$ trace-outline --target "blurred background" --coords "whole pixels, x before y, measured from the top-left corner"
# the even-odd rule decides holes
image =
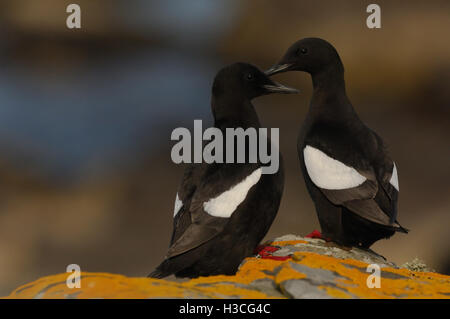
[[[291,43],[303,37],[322,37],[335,45],[345,65],[348,94],[361,118],[384,138],[399,169],[400,187],[399,221],[412,231],[407,235],[399,234],[375,244],[373,249],[398,264],[420,258],[437,271],[450,274],[450,44],[448,40],[450,1],[376,1],[381,7],[382,29],[371,30],[366,27],[366,7],[373,1],[220,1],[76,0],[0,0],[0,296],[21,285],[45,275],[64,272],[68,264],[78,263],[83,271],[119,273],[130,276],[145,276],[162,260],[169,243],[175,194],[184,166],[172,164],[170,132],[180,126],[192,128],[194,118],[211,124],[210,89],[215,74],[222,66],[237,61],[250,62],[264,69],[278,61]],[[254,101],[263,126],[280,128],[280,145],[287,169],[285,190],[280,211],[266,239],[290,233],[304,235],[319,227],[313,205],[305,189],[296,154],[296,138],[311,96],[311,79],[302,72],[275,76],[278,81],[301,89],[301,94],[294,96],[265,96]],[[66,28],[66,7],[73,2],[80,4],[82,12],[82,29]]]

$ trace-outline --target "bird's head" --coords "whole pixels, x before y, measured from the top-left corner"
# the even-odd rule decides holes
[[[287,94],[294,93],[298,93],[298,89],[291,88],[278,83],[272,80],[263,72],[253,65],[245,63],[235,63],[220,70],[214,79],[213,88],[213,96],[219,98],[222,96],[227,95],[250,100],[259,96],[275,93],[283,93]]]
[[[312,74],[316,74],[331,67],[337,67],[343,71],[343,67],[337,51],[331,44],[324,40],[319,38],[305,38],[294,43],[287,51],[281,60],[275,65],[265,72],[269,76],[278,73],[293,71],[303,71]]]

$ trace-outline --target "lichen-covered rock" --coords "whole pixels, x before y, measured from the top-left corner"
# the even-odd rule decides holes
[[[412,261],[404,263],[401,267],[404,268],[406,268],[413,271],[428,272],[434,272],[436,271],[430,268],[420,259],[416,257],[412,260]]]
[[[16,289],[6,298],[250,298],[254,299],[265,298],[450,298],[450,276],[429,272],[420,272],[398,267],[375,253],[359,249],[339,247],[319,239],[304,238],[291,235],[286,235],[270,242],[259,249],[258,255],[244,260],[236,276],[213,276],[184,281],[175,281],[144,278],[132,278],[119,275],[100,273],[81,273],[81,288],[68,288],[66,284],[67,274],[62,274],[45,277]],[[378,264],[381,270],[380,288],[369,288],[366,281],[372,273],[366,272],[369,264]]]

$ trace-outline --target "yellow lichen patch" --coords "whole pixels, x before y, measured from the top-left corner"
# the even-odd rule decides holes
[[[288,241],[279,241],[269,242],[268,245],[275,246],[283,247],[284,246],[293,246],[297,244],[308,244],[308,242],[304,240],[292,240]]]
[[[305,265],[312,268],[319,268],[332,271],[345,278],[336,281],[337,286],[360,298],[449,298],[450,288],[450,277],[432,273],[415,273],[405,269],[383,268],[381,275],[381,288],[369,288],[367,284],[367,278],[372,274],[365,271],[368,265],[360,261],[349,259],[340,260],[335,258],[314,253],[306,252],[294,253],[293,260],[301,260],[301,264]],[[398,276],[394,279],[390,279],[391,275],[386,278],[383,276],[383,272],[389,273]]]
[[[273,278],[270,274],[276,267],[280,265],[280,261],[270,259],[254,258],[247,258],[246,261],[240,268],[236,275],[239,278],[240,282],[249,283],[253,281],[258,279]]]
[[[243,263],[238,271],[235,276],[223,276],[221,275],[217,276],[201,277],[193,279],[186,283],[187,286],[194,286],[198,284],[203,284],[207,283],[209,284],[221,282],[232,282],[244,284],[249,284],[255,280],[269,278],[274,278],[268,274],[273,271],[281,262],[269,259],[253,258],[247,258]]]
[[[67,298],[71,297],[82,298],[147,298],[165,296],[174,298],[183,297],[183,288],[180,284],[161,280],[145,278],[131,278],[119,275],[96,273],[82,273],[80,283],[82,288],[69,288],[66,283],[69,274],[61,274],[42,278],[30,284],[17,288],[8,298]]]
[[[61,274],[43,278],[33,283],[21,287],[15,290],[8,298],[68,298],[72,297],[81,298],[134,298],[138,299],[143,298],[184,298],[188,296],[200,298],[228,298],[232,297],[258,299],[271,297],[257,290],[219,282],[210,284],[211,280],[203,281],[201,278],[183,283],[174,282],[156,279],[144,278],[129,278],[121,275],[86,273],[82,273],[81,282],[81,288],[70,288],[66,285],[66,281],[68,274]],[[227,279],[234,276],[216,276]],[[209,279],[212,277],[203,277]]]
[[[84,298],[150,298],[154,297],[163,298],[183,298],[189,295],[201,298],[226,298],[233,297],[258,299],[271,297],[257,290],[238,287],[228,283],[235,283],[243,285],[249,284],[255,280],[273,277],[268,275],[265,271],[270,272],[280,263],[276,261],[267,259],[250,258],[241,267],[236,276],[217,276],[203,277],[180,283],[170,281],[146,278],[130,278],[118,275],[95,273],[81,273],[81,288],[67,288],[66,281],[69,274],[61,274],[42,278],[30,284],[25,285],[15,290],[8,298],[65,298],[69,297]]]
[[[281,268],[277,273],[275,277],[275,283],[278,285],[282,282],[286,280],[297,279],[305,279],[307,276],[304,274],[299,272],[292,268],[291,264],[289,262],[286,262],[282,263]]]
[[[208,293],[215,294],[210,297],[217,298],[230,298],[251,299],[274,299],[274,297],[269,296],[257,290],[251,289],[247,289],[239,287],[229,284],[216,284],[206,288],[202,288],[196,287],[201,291]]]
[[[333,287],[325,286],[319,286],[319,289],[321,289],[325,291],[329,295],[332,297],[342,299],[348,299],[353,297],[341,290]]]
[[[23,285],[19,287],[11,293],[9,297],[14,298],[22,298],[29,299],[39,294],[39,292],[49,285],[54,285],[61,282],[65,283],[67,279],[67,274],[58,274],[60,275],[47,276],[39,279],[34,282]]]
[[[150,298],[163,296],[173,298],[184,298],[184,288],[179,283],[167,282],[161,280],[145,278],[122,278],[113,276],[113,277],[106,279],[102,279],[94,275],[94,276],[82,284],[80,289],[70,289],[71,293],[80,291],[78,298],[134,298],[138,299],[143,298]]]

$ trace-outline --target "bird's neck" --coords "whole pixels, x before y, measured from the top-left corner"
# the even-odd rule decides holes
[[[256,128],[260,128],[260,122],[255,110],[250,100],[246,99],[237,99],[215,98],[213,95],[212,102],[212,108],[214,119],[214,126],[224,131],[227,128],[235,128],[239,127],[246,129],[251,127]]]
[[[310,107],[310,113],[315,115],[317,117],[322,117],[331,120],[336,120],[352,118],[357,118],[357,116],[348,97],[347,97],[344,78],[344,71],[341,64],[337,64],[331,66],[316,73],[311,74],[313,83],[313,94]]]
[[[314,91],[340,92],[345,94],[345,90],[344,71],[342,64],[339,60],[338,63],[330,64],[329,66],[322,69],[316,72],[311,73],[313,84]]]

